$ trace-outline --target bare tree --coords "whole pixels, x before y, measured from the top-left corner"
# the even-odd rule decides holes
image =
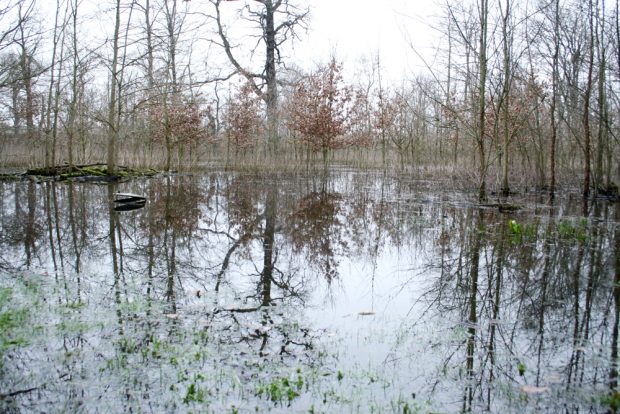
[[[509,150],[510,132],[509,122],[510,98],[512,82],[512,60],[513,34],[511,25],[512,13],[512,4],[511,0],[505,0],[503,8],[500,1],[501,25],[502,30],[503,72],[503,83],[501,96],[503,125],[502,136],[502,176],[501,193],[506,196],[510,194],[510,189],[508,181]]]
[[[50,70],[50,76],[45,115],[45,167],[52,167],[56,161],[56,144],[57,140],[59,107],[61,86],[60,85],[62,70],[62,63],[64,51],[64,45],[63,41],[66,22],[66,9],[61,20],[61,3],[57,2],[55,13],[52,43],[52,52]]]
[[[34,0],[27,1],[17,0],[9,0],[0,7],[0,28],[0,51],[1,51],[13,44],[13,38],[20,29],[30,15],[34,8],[35,2]],[[16,9],[20,9],[15,20],[11,20]],[[5,86],[0,81],[0,87]]]
[[[72,34],[71,38],[72,58],[71,89],[71,99],[69,105],[69,111],[67,123],[67,143],[68,161],[70,168],[74,168],[74,142],[76,130],[77,107],[79,98],[78,76],[79,70],[78,41],[78,35],[77,31],[78,27],[78,0],[71,0],[71,12]]]
[[[478,104],[476,109],[479,122],[476,137],[476,141],[478,149],[479,165],[479,192],[478,196],[480,201],[486,199],[486,183],[487,165],[485,151],[486,121],[486,92],[488,63],[487,60],[487,45],[488,23],[489,9],[488,0],[480,0],[479,5],[479,23],[480,23],[478,59],[479,80],[478,87]]]
[[[550,185],[549,189],[550,197],[554,199],[556,188],[556,163],[557,133],[558,129],[557,118],[558,93],[559,81],[559,68],[558,64],[560,48],[560,0],[554,0],[553,5],[553,41],[552,64],[552,85],[550,111],[551,117],[550,158]]]
[[[278,94],[277,67],[282,61],[282,54],[281,47],[288,41],[296,37],[297,30],[305,28],[309,10],[294,4],[293,0],[255,0],[242,8],[248,13],[244,18],[257,27],[259,32],[256,46],[252,53],[256,52],[260,46],[264,47],[264,64],[257,72],[255,68],[244,65],[236,54],[235,49],[221,15],[221,6],[224,0],[209,0],[215,9],[215,20],[220,43],[234,69],[247,80],[257,94],[266,105],[268,140],[271,151],[275,153],[278,143]]]
[[[590,118],[590,105],[593,83],[593,77],[594,61],[595,57],[594,52],[594,9],[593,0],[588,0],[588,65],[586,83],[584,92],[583,113],[583,122],[584,140],[583,144],[584,154],[584,171],[583,194],[584,198],[588,197],[590,193],[591,165],[591,141]]]
[[[594,188],[597,193],[606,192],[610,190],[610,174],[609,165],[605,169],[604,160],[604,153],[610,155],[612,151],[609,144],[609,111],[607,95],[607,51],[609,47],[606,40],[607,36],[606,27],[606,14],[605,1],[596,1],[596,7],[597,13],[595,33],[595,47],[597,55],[598,67],[597,79],[598,93],[598,105],[597,109],[598,117],[598,125],[596,145],[595,168],[594,180],[595,184]]]
[[[109,97],[107,125],[108,133],[107,160],[107,172],[110,176],[115,173],[116,165],[116,149],[119,133],[119,121],[120,115],[117,110],[120,99],[118,91],[120,82],[119,63],[119,50],[120,48],[119,41],[121,18],[121,0],[116,0],[115,11],[115,27],[112,42],[113,42],[112,59],[110,68],[111,76],[109,83],[110,93]]]
[[[19,51],[19,65],[21,72],[21,84],[25,95],[24,114],[26,125],[26,131],[28,140],[32,141],[36,138],[35,123],[35,116],[38,108],[36,108],[34,84],[35,80],[43,71],[42,67],[35,59],[36,50],[39,44],[40,36],[37,29],[35,30],[33,23],[33,8],[26,4],[19,3],[17,7],[18,19],[20,23],[16,31],[14,39]]]

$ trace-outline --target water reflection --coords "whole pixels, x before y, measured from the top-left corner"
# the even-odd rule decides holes
[[[318,176],[247,175],[221,172],[198,176],[172,176],[107,186],[72,183],[0,182],[0,239],[0,313],[27,323],[7,323],[0,348],[0,404],[4,410],[41,409],[52,411],[132,410],[149,405],[153,411],[179,411],[201,406],[204,411],[326,410],[351,412],[426,410],[463,411],[605,411],[618,396],[618,325],[620,321],[620,238],[618,205],[599,202],[591,205],[585,218],[581,206],[558,198],[553,205],[523,197],[521,211],[509,213],[474,205],[464,194],[440,192],[435,184],[371,173],[335,172]],[[117,192],[144,194],[148,201],[143,208],[119,212],[114,197]]]
[[[523,213],[520,218],[507,224],[509,217],[480,209],[457,218],[465,221],[457,226],[463,230],[455,240],[442,233],[440,240],[442,248],[454,252],[447,261],[443,254],[438,263],[442,276],[427,299],[433,302],[443,317],[463,322],[452,330],[462,337],[462,351],[455,350],[442,365],[448,369],[463,354],[464,370],[458,377],[463,386],[462,411],[499,410],[503,407],[531,406],[533,400],[537,410],[546,411],[566,410],[570,412],[584,409],[598,411],[608,388],[614,391],[618,385],[607,377],[615,378],[617,322],[612,312],[616,286],[614,279],[620,268],[612,263],[618,250],[617,222],[607,216],[619,207],[600,204],[593,205],[593,216],[584,219],[577,216],[559,217],[556,206],[533,206],[534,215]]]

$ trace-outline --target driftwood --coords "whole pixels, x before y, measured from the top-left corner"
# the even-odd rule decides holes
[[[485,203],[480,205],[482,206],[480,207],[487,208],[496,208],[501,212],[512,212],[520,210],[522,207],[518,205],[506,203]]]
[[[0,400],[1,400],[17,396],[21,394],[29,393],[35,391],[39,389],[39,387],[34,387],[32,388],[24,389],[11,392],[7,393],[0,393]]]

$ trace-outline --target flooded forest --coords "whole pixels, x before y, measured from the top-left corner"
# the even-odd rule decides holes
[[[620,8],[617,0],[480,0],[432,2],[432,20],[409,15],[409,6],[388,0],[410,46],[420,64],[396,80],[381,48],[351,59],[351,51],[334,48],[329,56],[307,57],[314,16],[323,5],[305,0],[54,0],[8,0],[0,4],[0,412],[90,413],[127,412],[180,413],[615,413],[620,410],[619,367],[620,287],[620,88]],[[437,41],[420,50],[411,38],[427,30]]]

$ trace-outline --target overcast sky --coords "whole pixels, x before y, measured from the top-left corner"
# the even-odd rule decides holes
[[[309,0],[311,11],[310,29],[305,40],[296,47],[296,54],[300,59],[317,60],[326,60],[332,51],[336,50],[337,56],[348,64],[356,61],[359,56],[373,54],[380,51],[382,65],[390,77],[397,79],[412,72],[418,72],[423,69],[423,65],[410,46],[409,42],[428,60],[432,60],[434,47],[438,37],[436,31],[430,27],[437,22],[437,17],[440,13],[440,7],[437,0]]]
[[[293,56],[288,56],[305,69],[313,69],[316,63],[327,61],[334,50],[338,59],[344,62],[347,73],[353,73],[361,57],[371,58],[379,52],[385,77],[394,80],[410,78],[412,74],[423,71],[425,67],[411,47],[424,56],[431,64],[438,40],[437,31],[431,27],[436,25],[440,14],[442,0],[299,0],[300,4],[309,4],[311,15],[308,32],[302,35],[302,41],[295,42]],[[81,16],[87,17],[88,37],[110,36],[113,25],[111,19],[112,2],[108,0],[85,0],[81,7]],[[212,11],[206,2],[195,1],[190,3],[181,3],[189,7],[189,11]],[[44,15],[52,19],[55,2],[40,3]],[[228,3],[226,8],[240,7],[240,3]],[[196,53],[196,60],[200,53]]]

